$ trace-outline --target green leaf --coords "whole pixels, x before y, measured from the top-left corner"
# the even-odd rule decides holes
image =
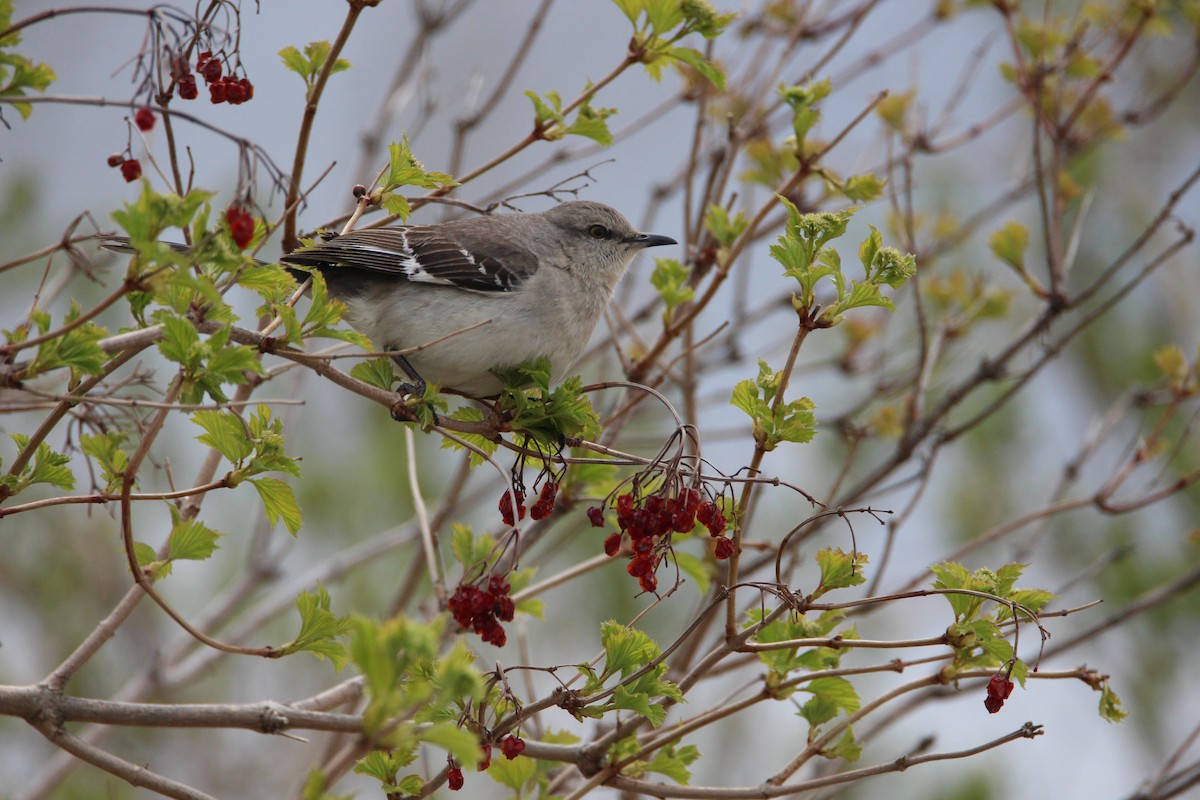
[[[861,566],[869,561],[866,553],[846,553],[839,548],[827,547],[817,552],[816,560],[820,570],[821,579],[818,587],[813,593],[814,599],[833,589],[846,588],[864,583],[866,579]]]
[[[612,0],[621,10],[635,27],[636,30],[637,21],[644,8],[644,0]]]
[[[876,255],[883,248],[883,239],[882,235],[874,225],[869,225],[870,233],[860,246],[858,255],[865,272],[869,275]]]
[[[841,188],[841,193],[854,203],[868,203],[880,197],[886,184],[886,180],[876,175],[868,173],[851,177]]]
[[[400,142],[389,143],[389,166],[381,187],[374,199],[390,213],[399,216],[403,222],[410,216],[411,208],[407,200],[395,191],[402,187],[411,186],[428,189],[457,186],[457,182],[447,174],[438,172],[428,171],[412,152],[409,141],[405,134]]]
[[[749,225],[749,221],[740,209],[732,219],[730,219],[728,210],[713,203],[709,208],[705,218],[705,227],[714,237],[721,247],[729,247],[742,235]]]
[[[816,434],[815,405],[808,397],[776,405],[772,410],[772,403],[781,381],[780,374],[771,370],[768,364],[760,358],[758,375],[754,382],[747,380],[736,383],[731,398],[731,404],[747,413],[753,421],[753,435],[758,446],[767,451],[773,450],[784,441],[803,443],[810,441]]]
[[[539,598],[529,598],[518,601],[515,605],[516,612],[524,614],[540,619],[544,619],[545,601]]]
[[[655,35],[661,36],[669,32],[684,21],[684,15],[679,0],[644,0],[645,9],[650,27]]]
[[[414,774],[410,774],[401,779],[395,786],[395,789],[388,790],[406,797],[409,796],[415,797],[420,795],[425,786],[426,782],[420,775]]]
[[[281,648],[285,654],[301,651],[310,652],[320,660],[328,658],[336,670],[340,672],[346,661],[346,648],[336,640],[346,635],[350,627],[349,617],[337,617],[330,611],[331,599],[324,587],[318,584],[316,593],[301,592],[296,601],[296,606],[301,618],[301,628],[295,639]]]
[[[839,320],[845,312],[855,308],[875,306],[894,311],[895,307],[890,299],[883,296],[878,285],[869,282],[863,283],[852,281],[850,291],[842,299],[831,305],[822,316],[834,320]]]
[[[851,728],[847,728],[836,744],[830,749],[822,754],[829,758],[840,758],[848,762],[855,762],[861,757],[862,751],[862,746],[855,738]]]
[[[687,553],[675,550],[673,556],[680,570],[693,580],[700,595],[705,595],[711,583],[710,568],[706,563]]]
[[[291,486],[280,479],[269,477],[249,479],[259,493],[268,521],[273,525],[282,519],[289,533],[295,536],[302,524],[302,515]]]
[[[725,90],[725,72],[714,62],[709,60],[700,52],[692,48],[680,47],[670,47],[662,51],[669,57],[694,69],[718,90]]]
[[[207,432],[195,438],[203,444],[213,448],[233,464],[237,466],[254,452],[245,423],[235,414],[213,410],[199,410],[192,415],[192,420]]]
[[[654,702],[652,696],[647,693],[632,691],[623,686],[617,686],[613,692],[611,705],[615,708],[631,711],[646,719],[652,727],[658,728],[665,721],[666,709]]]
[[[84,454],[94,459],[100,466],[102,476],[106,483],[106,492],[118,489],[128,462],[128,454],[120,448],[127,438],[127,434],[119,431],[109,431],[103,434],[83,434],[80,438],[81,448]]]
[[[168,558],[172,560],[207,560],[218,547],[217,540],[222,534],[209,528],[196,519],[182,519],[175,522],[168,540]]]
[[[475,535],[469,525],[453,523],[452,527],[450,547],[452,555],[465,571],[487,565],[492,557],[496,554],[495,539],[489,534]]]
[[[288,46],[277,52],[285,67],[307,79],[310,71],[310,64],[295,46]]]
[[[395,380],[395,373],[392,360],[386,357],[379,357],[359,362],[352,367],[350,371],[351,376],[359,380],[381,389],[390,390],[392,384]]]
[[[700,754],[699,749],[692,745],[677,746],[672,744],[662,748],[657,751],[652,761],[645,765],[645,771],[662,774],[682,785],[688,785],[691,777],[691,773],[688,766],[699,758]]]
[[[330,42],[323,40],[305,44],[303,54],[295,46],[288,46],[278,52],[285,67],[299,75],[305,82],[308,92],[314,88],[317,78],[325,67],[332,49]],[[330,66],[329,73],[332,74],[349,69],[351,65],[349,61],[339,58]]]
[[[537,764],[534,759],[523,756],[510,760],[501,756],[495,756],[487,772],[488,776],[497,782],[513,790],[519,798],[525,796],[522,791],[537,775]]]
[[[213,352],[206,365],[206,371],[210,377],[223,383],[242,384],[246,379],[244,373],[248,372],[258,375],[264,375],[265,371],[259,359],[261,355],[256,348],[246,345],[232,345],[224,344]]]
[[[109,357],[97,342],[107,334],[107,331],[89,322],[62,333],[38,345],[37,353],[33,361],[25,370],[26,376],[31,378],[50,370],[65,367],[71,369],[74,374],[99,375]],[[80,316],[80,308],[72,300],[72,308],[64,320],[70,324]]]
[[[188,229],[203,205],[214,196],[212,192],[193,190],[182,196],[171,193],[156,193],[148,181],[143,181],[141,193],[136,201],[112,213],[112,218],[129,234],[131,246],[140,254],[130,265],[130,275],[146,277],[149,270],[157,270],[163,265],[188,264],[189,256],[176,251],[158,240],[162,233],[169,228]]]
[[[353,768],[353,773],[366,775],[386,784],[394,784],[398,770],[402,766],[395,763],[392,757],[392,753],[377,750],[370,753],[359,761]]]
[[[492,439],[480,434],[456,432],[455,436],[474,446],[477,450],[470,450],[469,462],[472,467],[484,462],[485,458],[483,454],[490,455],[494,454],[499,446],[499,441]],[[482,410],[469,406],[463,406],[448,415],[452,419],[469,422],[482,422],[484,418]],[[467,449],[459,442],[447,437],[442,437],[441,448],[457,450]]]
[[[675,308],[681,304],[693,300],[695,290],[687,283],[691,273],[691,269],[675,259],[667,258],[655,258],[655,270],[651,273],[651,283],[666,306],[663,316],[664,323],[669,324]]]
[[[10,99],[27,96],[27,90],[44,91],[56,77],[54,71],[46,64],[35,64],[26,57],[11,51],[0,53],[0,97],[9,99],[7,104],[15,108],[22,117],[27,119],[32,112],[32,104]],[[4,0],[0,5],[0,32],[11,28],[12,4],[11,0]],[[15,33],[0,39],[0,48],[15,48],[21,41],[20,35]]]
[[[565,129],[567,134],[583,136],[597,142],[601,145],[607,147],[613,145],[613,138],[607,122],[608,118],[618,112],[616,108],[596,108],[586,103],[579,107],[575,120]]]
[[[812,698],[802,706],[799,713],[814,727],[818,726],[831,719],[841,712],[855,712],[860,706],[860,700],[851,683],[843,677],[823,677],[801,684],[800,690],[812,694]]]
[[[432,725],[418,734],[418,738],[423,742],[437,746],[447,751],[460,763],[469,765],[476,764],[482,757],[482,753],[477,736],[469,731],[459,727],[454,722],[440,722]]]
[[[648,635],[643,632],[610,620],[601,624],[601,640],[605,654],[604,677],[610,676],[618,673],[624,678],[646,665],[660,654],[659,648]]]
[[[541,358],[535,362],[492,370],[506,385],[496,402],[499,411],[509,415],[512,429],[528,434],[546,447],[557,448],[567,439],[578,438],[593,439],[600,433],[599,418],[586,395],[581,394],[582,380],[576,376],[565,379],[556,387],[550,389],[551,365],[547,359]]]
[[[139,566],[145,568],[157,561],[157,553],[155,549],[148,544],[141,542],[134,542],[134,554]]]
[[[754,381],[747,379],[736,383],[731,396],[731,405],[741,410],[753,419],[763,415],[769,410],[759,397],[757,388]]]
[[[185,318],[172,314],[162,314],[156,319],[162,327],[162,336],[157,345],[159,351],[164,357],[185,367],[191,367],[199,363],[200,336],[194,326]]]
[[[1098,708],[1101,718],[1108,722],[1121,722],[1128,716],[1128,712],[1121,709],[1121,700],[1111,688],[1106,679],[1101,688],[1101,695]]]
[[[54,451],[43,441],[36,448],[30,463],[27,463],[19,476],[4,476],[5,480],[4,485],[11,497],[31,485],[39,483],[46,483],[64,489],[73,489],[75,484],[74,476],[66,465],[70,462],[70,457]],[[19,450],[23,451],[30,445],[30,437],[24,434],[14,433],[10,435]]]
[[[808,133],[820,118],[820,112],[816,105],[831,93],[832,87],[831,81],[826,79],[799,86],[781,86],[779,91],[780,96],[793,112],[793,130],[799,144],[803,143]]]
[[[992,234],[989,240],[989,245],[994,255],[1019,272],[1025,272],[1025,265],[1024,260],[1029,238],[1028,231],[1023,225],[1015,221],[1010,221]]]

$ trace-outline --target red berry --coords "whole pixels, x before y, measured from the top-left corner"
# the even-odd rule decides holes
[[[640,555],[649,553],[654,549],[655,545],[654,539],[650,537],[642,537],[632,540],[633,548],[634,552]]]
[[[544,519],[551,515],[554,506],[558,488],[557,482],[552,480],[548,480],[542,484],[538,499],[533,505],[530,510],[530,515],[532,519],[537,520]]]
[[[124,159],[120,165],[121,173],[126,182],[132,182],[138,179],[142,174],[142,169],[138,159]]]
[[[604,552],[610,557],[615,556],[620,549],[621,543],[621,534],[618,532],[614,532],[607,537],[604,543]]]
[[[220,60],[212,57],[210,53],[201,53],[201,59],[197,64],[197,68],[208,83],[212,84],[221,80],[222,70],[222,64]],[[210,57],[205,59],[205,54]]]
[[[508,595],[511,591],[511,584],[501,575],[494,574],[489,577],[488,584],[488,591],[495,595]]]
[[[221,82],[216,82],[209,85],[211,103],[216,104],[224,103],[227,99],[225,85]]]
[[[114,153],[107,158],[107,163],[109,167],[114,168],[121,166],[125,159],[123,154],[118,153]]]
[[[631,559],[627,567],[627,571],[631,576],[640,578],[653,573],[657,565],[655,561],[651,556],[645,555],[638,555]]]
[[[490,744],[484,744],[480,747],[483,753],[483,758],[477,763],[477,771],[485,771],[490,767],[492,754],[492,745]]]
[[[469,599],[471,611],[473,615],[481,615],[489,613],[491,607],[494,601],[489,595],[478,588],[472,585]]]
[[[492,617],[489,623],[481,633],[482,640],[497,647],[503,647],[506,643],[506,634],[503,627]]]
[[[502,621],[509,622],[513,620],[515,612],[515,604],[512,598],[507,596],[502,596],[494,601],[493,612],[496,618]]]
[[[523,740],[510,734],[501,741],[501,750],[508,760],[514,759],[524,751],[525,747]]]
[[[134,116],[135,125],[143,132],[148,132],[154,128],[156,118],[152,110],[147,107],[143,107],[138,109]]]
[[[458,791],[463,787],[464,783],[463,773],[460,767],[453,766],[447,769],[446,775],[448,788],[453,791]]]
[[[1012,694],[1014,683],[998,674],[992,676],[987,685],[987,696],[985,700],[985,706],[990,713],[995,714],[1003,707],[1005,700]]]
[[[227,101],[231,104],[237,105],[242,103],[246,100],[244,90],[242,86],[237,80],[230,77],[227,77],[221,80],[225,87]]]
[[[714,554],[716,559],[721,560],[727,559],[734,554],[735,548],[732,540],[724,536],[718,536],[715,540]]]
[[[684,508],[694,515],[700,504],[702,499],[701,493],[696,488],[688,487],[681,491],[679,498]]]
[[[238,82],[242,89],[244,96],[244,101],[248,101],[252,99],[254,95],[254,86],[248,79],[243,77]]]
[[[472,628],[472,620],[475,614],[481,610],[476,598],[482,598],[482,593],[476,586],[460,585],[448,602],[448,607],[457,623],[464,628]]]
[[[616,508],[619,515],[629,515],[633,510],[633,498],[631,494],[626,493],[621,495],[617,498]]]
[[[671,529],[676,532],[681,533],[690,533],[695,526],[696,519],[694,513],[689,513],[685,507],[680,507],[675,510],[671,517]]]
[[[526,513],[526,509],[524,505],[524,495],[520,490],[514,489],[512,492],[506,491],[501,495],[498,506],[503,521],[505,525],[512,527],[517,519],[524,519]],[[514,517],[512,501],[512,494],[516,494],[517,508],[517,513]]]
[[[591,507],[587,509],[587,516],[593,527],[604,527],[605,525],[603,507]]]
[[[197,85],[193,75],[189,74],[179,79],[178,86],[178,94],[181,99],[189,100],[196,99],[198,95]]]
[[[225,217],[230,229],[231,236],[234,242],[240,249],[244,249],[252,242],[254,231],[254,218],[244,210],[235,207],[231,207],[226,210]]]
[[[653,572],[639,577],[639,585],[644,592],[655,593],[657,586],[657,577]]]

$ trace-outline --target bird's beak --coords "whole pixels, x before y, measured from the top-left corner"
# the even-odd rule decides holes
[[[655,234],[640,234],[630,240],[630,244],[640,248],[644,248],[667,245],[673,245],[678,244],[676,240],[668,236]]]

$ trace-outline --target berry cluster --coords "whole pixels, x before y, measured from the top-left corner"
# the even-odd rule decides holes
[[[656,572],[668,551],[672,533],[690,533],[699,521],[715,540],[714,555],[719,559],[728,559],[734,552],[733,541],[724,535],[728,523],[725,516],[714,501],[705,499],[698,488],[686,487],[674,495],[655,494],[640,498],[629,492],[617,496],[615,506],[620,530],[609,534],[604,543],[604,551],[611,557],[620,553],[624,535],[629,535],[632,549],[626,571],[638,580],[643,591],[654,592],[657,587]],[[593,527],[605,527],[604,507],[592,507],[587,510],[587,515]]]
[[[500,622],[510,622],[514,619],[515,605],[510,595],[512,585],[501,575],[493,575],[488,578],[486,590],[475,584],[460,584],[448,602],[448,607],[454,619],[462,628],[472,630],[481,636],[484,641],[502,648],[506,642],[506,633]]]
[[[1012,681],[997,674],[991,677],[987,685],[985,705],[989,713],[997,713],[1003,706],[1006,700],[1012,693],[1014,686]]]
[[[232,75],[223,75],[224,70],[221,58],[214,56],[209,50],[199,53],[196,65],[196,69],[204,79],[209,89],[211,103],[218,104],[227,102],[235,105],[250,101],[254,95],[254,87],[247,77],[236,78]],[[180,58],[173,65],[173,72],[180,98],[187,100],[196,99],[199,93],[195,77],[188,64]]]
[[[114,153],[108,157],[107,162],[108,166],[115,168],[119,167],[122,175],[126,182],[131,182],[136,180],[142,175],[142,169],[140,163],[137,159],[130,158],[126,158],[124,154]]]
[[[514,484],[512,492],[504,491],[499,500],[498,505],[502,520],[506,526],[513,527],[516,521],[524,519],[527,512],[523,487],[518,484]],[[559,487],[558,482],[552,478],[547,478],[542,484],[538,497],[528,508],[528,513],[532,520],[541,520],[550,516],[553,511]],[[513,499],[514,494],[518,503],[514,514]]]
[[[225,216],[233,241],[239,248],[244,250],[252,242],[255,226],[255,222],[253,216],[243,209],[235,206],[226,209]]]

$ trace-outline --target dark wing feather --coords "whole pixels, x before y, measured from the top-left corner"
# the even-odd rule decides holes
[[[518,288],[537,268],[536,257],[526,249],[500,237],[483,238],[468,231],[455,230],[450,226],[414,226],[360,230],[332,238],[321,244],[286,255],[281,260],[283,264],[320,269],[330,268],[355,269],[420,282],[452,286],[475,292],[508,292]]]

